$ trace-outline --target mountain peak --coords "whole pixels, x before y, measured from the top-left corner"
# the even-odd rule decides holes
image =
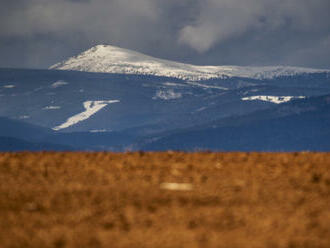
[[[87,50],[81,54],[96,54],[100,56],[108,56],[108,58],[113,57],[117,57],[117,58],[130,56],[139,54],[141,56],[145,56],[142,54],[138,53],[131,50],[125,49],[123,48],[110,45],[104,45],[100,44],[102,45],[97,45]]]
[[[315,73],[330,72],[329,70],[316,69],[297,67],[277,66],[255,67],[231,66],[199,66],[155,58],[138,52],[110,45],[97,45],[76,56],[52,66],[48,69],[65,70],[72,70],[90,72],[110,73],[129,74],[150,75],[171,77],[194,81],[211,79],[211,78],[234,77],[242,77],[260,79],[268,79],[281,76],[289,76],[307,73]]]

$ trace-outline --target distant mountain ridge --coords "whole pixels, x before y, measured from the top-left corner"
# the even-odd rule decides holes
[[[70,146],[66,145],[55,144],[51,139],[45,140],[49,136],[53,134],[52,130],[45,128],[29,124],[22,121],[7,119],[9,118],[0,117],[0,151],[33,151],[58,150],[62,151],[67,150],[73,150],[74,148]]]
[[[13,137],[22,139],[26,139],[30,141],[37,141],[41,138],[45,136],[50,135],[52,131],[46,128],[44,128],[17,120],[13,120],[8,118],[2,117],[0,117],[0,137]]]
[[[71,70],[89,72],[116,73],[125,74],[135,74],[146,75],[163,76],[195,81],[204,80],[215,78],[234,77],[238,77],[258,79],[269,79],[282,76],[290,76],[307,73],[315,73],[330,72],[330,70],[305,68],[300,67],[280,66],[253,67],[237,66],[199,66],[187,64],[156,58],[137,52],[109,45],[98,45],[76,56],[51,66],[49,69],[62,70]]]
[[[0,120],[0,141],[3,151],[10,150],[100,150],[111,151],[173,149],[186,150],[203,149],[226,150],[281,150],[285,151],[313,149],[318,150],[330,150],[330,141],[327,108],[308,113],[316,106],[309,99],[330,94],[330,74],[326,72],[320,73],[308,73],[264,79],[236,77],[224,77],[198,81],[186,80],[173,77],[120,73],[102,73],[58,70],[0,69],[0,116],[7,117]],[[308,130],[309,124],[313,127],[313,133]],[[287,124],[291,125],[289,131],[285,131]],[[296,137],[288,140],[285,137]]]
[[[305,150],[312,151],[330,151],[330,94],[325,96],[313,97],[306,99],[300,99],[287,103],[279,105],[269,109],[259,111],[243,116],[238,116],[224,119],[188,129],[178,130],[175,132],[150,137],[145,140],[146,144],[139,148],[143,150],[184,150],[188,151],[197,150],[240,151],[301,151]]]

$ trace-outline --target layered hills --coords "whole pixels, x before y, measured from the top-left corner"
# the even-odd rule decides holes
[[[326,70],[276,66],[272,67],[206,66],[189,65],[155,58],[122,48],[101,45],[92,48],[74,57],[53,66],[48,70],[8,69],[0,69],[0,116],[21,123],[20,127],[16,129],[9,126],[8,132],[2,132],[0,137],[11,137],[29,142],[50,143],[81,150],[165,150],[169,149],[260,150],[293,150],[310,149],[323,150],[327,149],[329,142],[325,141],[319,146],[301,147],[297,143],[310,142],[304,138],[306,133],[310,134],[309,139],[316,143],[327,129],[319,126],[328,121],[327,108],[319,108],[314,99],[326,99],[330,93],[330,72]],[[288,133],[295,134],[298,138],[284,147]],[[40,129],[34,139],[27,124]],[[281,143],[272,138],[272,132],[279,132],[282,136]],[[269,138],[266,144],[263,140],[267,136],[263,127],[268,127]],[[305,131],[309,128],[319,130],[319,133]],[[292,118],[289,125],[282,118]],[[241,138],[245,135],[250,135],[243,143]],[[314,122],[309,124],[308,117]],[[305,130],[296,134],[297,130]]]

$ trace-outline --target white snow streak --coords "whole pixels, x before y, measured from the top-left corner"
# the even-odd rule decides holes
[[[191,82],[187,81],[189,82],[185,82],[190,85],[204,88],[211,89],[217,89],[224,90],[228,90],[228,88],[222,87],[220,86],[208,85],[195,82]]]
[[[283,103],[288,102],[294,99],[302,99],[306,97],[304,96],[271,96],[263,95],[259,95],[257,96],[253,96],[241,98],[244,101],[258,100],[263,101],[269,102],[277,104],[279,104]]]
[[[194,112],[200,112],[205,110],[206,109],[208,108],[206,107],[202,107],[198,109]]]
[[[53,128],[53,130],[57,131],[63,129],[67,128],[78,123],[79,122],[83,121],[89,118],[96,113],[108,105],[108,104],[115,103],[119,102],[119,100],[111,100],[107,101],[85,101],[83,104],[85,111],[68,118],[66,122],[60,125]]]
[[[4,85],[3,88],[9,89],[17,87],[14,85]]]
[[[178,87],[186,87],[186,85],[185,84],[175,83],[170,82],[166,82],[162,84],[165,86]]]
[[[67,85],[68,83],[64,81],[60,80],[56,82],[51,85],[51,88],[57,88],[61,86]]]
[[[57,110],[62,108],[59,106],[47,106],[42,109],[44,110]]]
[[[99,130],[91,130],[88,132],[93,133],[103,133],[108,131],[105,129],[101,129]]]

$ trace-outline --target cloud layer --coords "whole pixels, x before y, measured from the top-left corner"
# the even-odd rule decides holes
[[[285,30],[293,32],[301,32],[312,33],[319,31],[324,32],[329,31],[330,25],[329,18],[330,2],[319,0],[314,1],[304,0],[281,0],[277,1],[269,0],[206,0],[206,4],[201,7],[199,15],[193,24],[185,26],[180,33],[180,41],[190,46],[200,52],[204,52],[211,48],[215,45],[233,38],[242,36],[249,32],[272,33],[281,32]]]
[[[97,44],[111,44],[137,50],[155,56],[199,64],[222,64],[255,65],[285,64],[316,67],[330,68],[330,0],[324,0],[197,0],[58,0],[54,1],[46,0],[1,0],[0,19],[0,41],[0,67],[46,67],[65,58]]]

